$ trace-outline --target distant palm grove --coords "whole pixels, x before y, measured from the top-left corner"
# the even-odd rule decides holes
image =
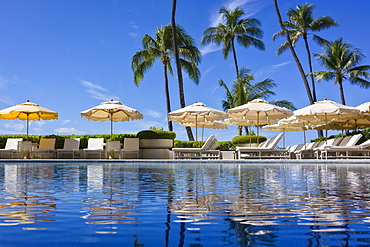
[[[286,12],[286,22],[280,12],[277,0],[273,0],[278,22],[281,28],[271,37],[275,41],[282,39],[282,43],[276,52],[277,56],[289,50],[295,62],[300,73],[309,103],[312,104],[317,101],[316,82],[321,81],[329,81],[338,85],[341,103],[346,104],[343,83],[347,81],[363,88],[370,88],[370,66],[361,64],[365,56],[359,48],[355,48],[347,41],[340,37],[333,42],[315,34],[321,31],[339,26],[335,20],[329,16],[314,17],[314,11],[315,5],[307,3],[293,7]],[[247,52],[238,49],[238,47],[265,50],[265,45],[261,39],[263,35],[262,24],[257,18],[245,18],[243,8],[228,9],[223,7],[218,11],[223,20],[216,26],[210,27],[204,30],[202,39],[199,45],[215,44],[222,47],[222,57],[227,60],[231,54],[235,71],[235,80],[231,82],[226,82],[221,79],[217,82],[225,91],[225,99],[221,102],[224,110],[245,104],[252,100],[259,98],[267,100],[270,96],[275,95],[273,89],[276,85],[271,77],[259,82],[254,82],[254,75],[247,65],[239,65],[238,60],[238,55],[248,56]],[[132,57],[131,67],[134,74],[134,82],[137,86],[143,81],[144,77],[153,66],[155,62],[161,62],[163,69],[163,76],[166,106],[167,113],[172,112],[169,88],[169,75],[174,76],[174,67],[176,63],[181,108],[185,106],[182,74],[183,70],[194,83],[198,84],[201,74],[198,67],[201,62],[201,53],[194,41],[180,25],[175,23],[176,5],[176,0],[172,0],[172,15],[171,24],[158,28],[156,33],[151,35],[145,34],[142,39],[142,49],[135,53]],[[303,40],[302,44],[305,48],[307,54],[306,58],[299,58],[295,51],[295,47],[299,40]],[[287,100],[278,100],[271,103],[294,110],[294,104]],[[309,37],[322,49],[322,53],[312,53],[309,43]],[[314,70],[312,61],[314,57],[323,68]],[[300,59],[307,59],[307,68],[303,68]],[[187,128],[189,140],[194,140],[190,128]],[[168,121],[168,130],[173,131],[172,122]],[[243,131],[240,125],[239,134]]]

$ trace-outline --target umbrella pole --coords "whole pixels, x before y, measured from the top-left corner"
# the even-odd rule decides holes
[[[259,127],[258,129],[259,123],[259,111],[257,111],[257,142],[259,145]]]
[[[28,141],[29,127],[29,114],[27,114],[26,129],[26,140]]]
[[[113,126],[112,117],[113,113],[110,113],[110,139],[112,142],[112,131],[113,133],[112,129],[113,131]]]
[[[196,124],[196,147],[198,147],[198,131],[197,118],[197,114],[196,117],[196,122],[195,120]]]
[[[326,145],[327,143],[328,135],[328,131],[327,118],[327,113],[325,113],[325,121],[326,127],[325,125],[326,129],[326,135],[325,140],[326,138]]]

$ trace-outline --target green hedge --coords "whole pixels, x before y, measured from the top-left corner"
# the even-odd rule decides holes
[[[193,148],[200,147],[206,142],[204,141],[197,141],[199,142],[193,141],[186,141],[174,140],[174,147],[177,148]],[[220,146],[218,149],[223,151],[234,150],[235,150],[235,145],[230,141],[222,141],[224,142],[219,142]]]
[[[171,131],[155,130],[144,130],[137,133],[137,137],[141,139],[170,139],[174,140],[176,137],[176,133]]]
[[[232,139],[232,143],[236,145],[237,144],[242,144],[257,143],[257,140],[259,140],[259,143],[266,141],[268,139],[264,136],[255,136],[243,135],[241,136],[236,136]]]
[[[104,141],[110,140],[110,135],[108,134],[101,134],[99,135],[29,135],[28,137],[29,141],[31,141],[35,143],[39,143],[40,139],[43,138],[55,138],[56,140],[55,149],[59,149],[63,148],[64,144],[64,139],[69,138],[80,138],[80,148],[82,149],[87,147],[88,139],[91,138],[103,138],[106,140]],[[23,140],[26,140],[26,135],[0,135],[0,148],[4,148],[6,143],[7,138],[23,138]],[[116,141],[120,141],[122,143],[124,142],[124,138],[134,138],[137,136],[134,134],[113,134],[112,136],[112,140]]]

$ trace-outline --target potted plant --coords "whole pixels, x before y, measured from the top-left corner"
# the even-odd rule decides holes
[[[142,158],[155,159],[168,159],[170,155],[169,156],[169,151],[173,146],[173,142],[176,136],[175,132],[169,131],[165,131],[161,128],[152,127],[148,130],[144,130],[137,133],[137,137],[140,138],[140,153]]]
[[[237,146],[242,147],[256,147],[261,143],[267,140],[268,139],[264,136],[248,135],[244,135],[240,136],[236,136],[232,139],[232,143]]]

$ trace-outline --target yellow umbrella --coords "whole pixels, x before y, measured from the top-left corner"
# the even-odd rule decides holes
[[[123,105],[121,102],[112,100],[108,102],[103,102],[99,105],[95,107],[91,108],[80,113],[81,117],[85,117],[89,120],[98,121],[105,121],[110,120],[110,134],[112,139],[113,126],[112,122],[123,121],[127,121],[137,119],[142,119],[143,115],[137,110],[130,107]]]
[[[15,120],[13,119],[26,120],[27,122],[26,126],[27,128],[27,139],[28,141],[29,125],[29,120],[47,120],[58,119],[58,113],[40,106],[34,103],[32,103],[27,100],[27,102],[20,104],[4,109],[0,111],[0,119],[8,119]]]

